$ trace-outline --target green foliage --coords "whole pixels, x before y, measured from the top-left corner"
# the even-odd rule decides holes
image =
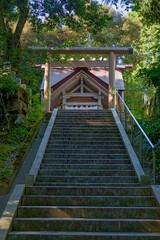
[[[0,40],[2,43],[1,51],[3,60],[10,60],[13,64],[17,64],[16,68],[18,68],[17,60],[20,60],[19,51],[21,53],[20,40],[26,21],[30,21],[33,30],[39,33],[45,28],[49,31],[54,29],[57,26],[61,28],[65,25],[74,30],[79,30],[84,28],[84,25],[88,31],[95,34],[103,29],[107,25],[110,18],[108,14],[108,9],[103,9],[101,5],[97,1],[83,0],[67,0],[59,1],[45,0],[41,1],[37,0],[32,1],[26,0],[22,1],[18,0],[16,1],[0,1]],[[13,60],[15,57],[16,61]]]
[[[160,24],[160,1],[158,0],[134,0],[135,3],[134,8],[139,14],[139,15],[141,18],[143,23],[149,26],[153,25],[154,24]]]
[[[7,100],[7,98],[8,100],[10,96],[15,94],[18,88],[18,85],[11,75],[12,74],[10,74],[6,72],[2,72],[2,74],[0,74],[0,91],[3,95],[3,98]]]
[[[139,76],[143,77],[145,83],[151,85],[152,83],[155,87],[156,89],[157,87],[159,92],[160,90],[160,61],[150,64],[150,66],[139,70]]]
[[[9,177],[11,170],[9,166],[7,166],[7,159],[10,154],[11,157],[12,152],[13,154],[15,150],[15,146],[12,146],[8,144],[0,144],[0,180],[4,179],[9,180]]]
[[[119,4],[125,6],[127,11],[128,10],[131,9],[137,12],[138,12],[139,16],[141,17],[141,21],[145,24],[149,26],[153,24],[155,24],[160,23],[160,1],[158,0],[105,0],[106,3],[108,4],[108,3],[116,5],[118,9],[118,6]]]
[[[141,31],[140,38],[134,46],[134,52],[136,53],[138,62],[137,60],[133,66],[133,70],[125,72],[124,76],[126,89],[125,94],[128,105],[133,110],[136,117],[140,118],[143,114],[143,97],[144,91],[147,87],[148,93],[148,99],[152,98],[155,92],[159,91],[160,83],[160,68],[159,47],[159,43],[160,37],[159,33],[160,25],[153,25],[149,27],[145,25],[141,25]],[[133,12],[131,15],[136,17],[138,15]],[[140,19],[139,17],[139,21],[141,21]]]
[[[12,145],[14,144],[10,145],[6,143],[6,144],[1,143],[3,144],[0,144],[0,160],[1,158],[0,163],[0,167],[4,166],[4,162],[1,160],[5,160],[9,154],[12,154],[15,150],[15,146]]]
[[[40,94],[33,96],[33,100],[32,98],[33,103],[32,107],[29,110],[28,119],[25,119],[21,124],[11,125],[11,127],[7,131],[6,127],[1,125],[0,134],[0,180],[3,180],[8,181],[13,172],[16,168],[21,162],[23,158],[24,153],[26,150],[31,141],[31,139],[34,134],[35,133],[39,123],[42,118],[44,114],[44,110],[41,104],[40,99]],[[21,149],[18,156],[17,155],[15,161],[14,159],[16,154],[19,149]]]
[[[143,129],[153,144],[154,145],[156,145],[159,141],[160,143],[160,118],[157,118],[151,119],[142,118],[138,120]],[[144,140],[143,147],[147,153],[145,160],[145,165],[151,169],[152,176],[153,174],[153,155],[152,150],[148,142]],[[155,149],[156,165],[156,179],[157,183],[160,183],[160,147],[159,147]]]
[[[40,93],[38,93],[32,97],[32,107],[29,112],[28,116],[28,120],[30,123],[38,121],[36,120],[40,118],[43,116],[43,115],[45,111],[45,109],[44,109],[42,104],[40,100]]]
[[[30,20],[33,26],[36,31],[40,30],[41,31],[43,27],[47,27],[47,29],[52,30],[57,26],[66,25],[74,30],[81,29],[85,24],[89,32],[94,33],[102,30],[107,23],[110,18],[108,15],[108,11],[101,8],[97,1],[81,0],[70,0],[58,1],[44,0],[43,2],[36,0],[31,2],[31,9],[32,13],[30,16]],[[43,16],[44,21],[41,20]]]
[[[151,119],[141,118],[140,120],[139,118],[139,123],[140,123],[142,127],[145,131],[148,137],[150,138],[154,145],[157,144],[157,143],[160,139],[160,119],[158,118]]]
[[[41,68],[35,68],[35,66],[39,61],[41,62],[45,62],[46,60],[46,55],[41,54],[40,56],[37,55],[28,51],[28,49],[24,48],[22,50],[22,56],[21,61],[19,65],[19,70],[17,74],[17,77],[21,78],[24,84],[26,84],[28,88],[32,89],[32,93],[33,95],[39,92],[40,91],[40,87],[43,76],[43,72],[42,72]]]

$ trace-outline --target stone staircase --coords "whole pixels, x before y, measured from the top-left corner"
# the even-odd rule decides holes
[[[108,240],[113,239],[119,240],[123,239],[136,240],[151,239],[155,240],[160,239],[160,208],[156,206],[156,200],[151,194],[150,187],[140,185],[113,117],[111,111],[94,110],[86,111],[75,110],[71,111],[67,110],[60,110],[58,113],[39,172],[34,185],[26,187],[25,192],[21,200],[21,204],[18,208],[17,215],[13,220],[12,229],[8,236],[8,240]]]

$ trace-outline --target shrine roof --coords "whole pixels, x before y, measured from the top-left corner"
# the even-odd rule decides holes
[[[63,83],[67,81],[77,73],[77,70],[78,68],[65,68],[57,67],[51,69],[51,88],[55,89],[56,88],[57,88]],[[94,67],[90,69],[87,69],[87,72],[85,67],[85,74],[88,74],[91,78],[93,75],[94,79],[95,80],[96,80],[101,84],[104,86],[108,85],[109,83],[109,70],[108,68]],[[122,72],[121,71],[120,69],[116,69],[115,72],[115,85],[116,89],[124,91],[125,90]],[[44,76],[43,79],[41,86],[41,90],[44,90]],[[83,68],[79,68],[80,69],[78,70],[83,71]]]

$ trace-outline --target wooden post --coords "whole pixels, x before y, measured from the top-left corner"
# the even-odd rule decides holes
[[[83,77],[81,77],[81,92],[82,94],[84,90],[83,87]]]
[[[65,88],[62,92],[63,97],[62,104],[62,109],[65,109],[66,103]]]
[[[109,91],[114,94],[115,90],[114,92],[115,88],[115,56],[114,52],[110,52],[109,55]],[[114,108],[115,107],[115,103],[113,95],[109,94],[109,106],[110,108]]]
[[[98,103],[98,109],[101,109],[101,91],[99,90]]]
[[[44,84],[44,98],[46,102],[45,105],[47,112],[50,112],[51,100],[51,64],[50,55],[49,53],[49,58],[46,63],[45,66]]]

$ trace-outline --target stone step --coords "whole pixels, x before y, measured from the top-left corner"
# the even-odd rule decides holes
[[[62,129],[66,130],[69,129],[80,129],[97,130],[117,130],[118,128],[116,124],[112,125],[111,124],[110,126],[111,121],[105,121],[107,122],[101,121],[103,122],[99,121],[94,121],[94,124],[93,125],[88,122],[87,121],[89,120],[81,121],[82,122],[78,121],[78,123],[75,119],[75,121],[68,122],[70,121],[64,123],[63,125],[64,120],[64,118],[62,122],[57,121],[54,126],[52,130],[52,131],[57,129],[57,130]],[[105,125],[105,123],[108,123],[109,125]],[[114,121],[111,122],[114,123]]]
[[[43,164],[55,164],[59,163],[64,164],[129,164],[131,163],[129,159],[128,160],[128,156],[124,158],[124,156],[122,159],[114,158],[113,159],[108,157],[108,158],[97,159],[91,158],[92,159],[76,158],[62,158],[56,157],[58,158],[48,157],[44,156],[42,163]]]
[[[60,182],[73,183],[71,182],[78,183],[86,182],[93,183],[93,182],[100,183],[136,183],[138,180],[136,176],[100,176],[80,176],[82,175],[76,176],[56,176],[52,176],[46,175],[40,176],[38,175],[36,179],[36,182]]]
[[[76,144],[77,143],[82,145],[91,144],[94,142],[94,144],[107,144],[105,145],[110,144],[115,144],[113,143],[118,144],[123,144],[123,141],[121,137],[114,137],[116,138],[112,137],[100,138],[99,137],[95,139],[92,137],[81,137],[77,138],[76,136],[72,137],[67,137],[67,139],[64,137],[59,138],[57,137],[50,137],[48,144],[58,143],[62,144],[65,143],[74,144],[72,143]]]
[[[73,153],[68,152],[70,153],[64,152],[65,153],[58,152],[60,153],[45,153],[44,158],[47,159],[45,158],[50,158],[54,159],[56,158],[60,159],[63,158],[67,160],[71,159],[75,159],[77,160],[82,159],[86,160],[93,159],[91,160],[98,159],[103,159],[101,160],[110,159],[122,159],[120,160],[128,159],[128,154],[122,153],[109,153],[111,154],[107,153],[104,154],[100,153],[102,154],[92,153],[77,153],[73,152]]]
[[[8,240],[57,240],[84,240],[159,240],[160,238],[160,234],[158,233],[143,233],[137,232],[139,233],[127,232],[78,232],[66,232],[48,231],[50,232],[44,231],[45,232],[39,231],[34,231],[24,232],[20,231],[20,232],[13,231],[8,234]]]
[[[99,139],[87,138],[88,139],[80,138],[79,139],[75,138],[72,139],[72,137],[70,140],[66,140],[66,138],[59,138],[61,139],[57,138],[56,139],[54,138],[50,138],[49,143],[48,141],[48,145],[53,144],[58,144],[56,145],[65,144],[72,145],[70,144],[86,145],[86,146],[89,145],[96,145],[105,146],[111,144],[117,146],[115,145],[120,145],[120,144],[124,146],[123,140],[119,137],[119,138],[106,139],[106,138]]]
[[[107,134],[111,134],[112,132],[115,136],[115,134],[119,134],[119,130],[117,129],[91,129],[92,130],[88,129],[74,128],[70,128],[68,129],[55,129],[51,132],[51,136],[57,134],[63,134],[61,135],[66,134],[86,134],[84,135],[88,134],[90,135],[97,134],[95,135],[99,134],[103,134],[101,135]]]
[[[83,232],[87,232],[85,231],[92,232],[111,232],[109,231],[115,232],[113,231],[120,232],[146,232],[150,233],[151,232],[160,233],[160,220],[156,219],[108,219],[86,218],[69,218],[71,219],[62,218],[14,218],[12,225],[13,229],[13,231],[53,231],[54,229],[57,231],[74,231]]]
[[[86,187],[95,185],[94,186],[108,187],[109,186],[115,186],[119,187],[118,186],[122,187],[125,186],[125,187],[132,186],[130,187],[138,186],[141,184],[139,183],[112,183],[114,182],[110,183],[95,183],[97,182],[92,183],[86,182],[88,183],[84,182],[80,183],[75,182],[77,183],[71,182],[35,182],[34,185],[37,186],[53,186],[51,187],[60,186],[84,186]]]
[[[87,137],[98,138],[109,137],[107,138],[112,137],[112,138],[117,137],[121,137],[120,133],[119,132],[115,133],[109,132],[111,133],[102,133],[96,132],[98,133],[87,132],[89,133],[85,132],[87,133],[83,132],[73,132],[75,133],[70,132],[66,133],[64,132],[60,132],[58,133],[54,132],[52,133],[51,133],[50,137],[60,137],[58,138],[65,137],[67,140],[67,138],[71,138],[75,137],[77,138],[81,137],[85,138]]]
[[[79,119],[84,118],[98,118],[98,119],[100,118],[109,117],[113,118],[113,114],[111,113],[106,113],[102,112],[104,113],[100,113],[96,114],[98,113],[94,114],[96,113],[88,114],[82,114],[84,113],[80,114],[82,113],[76,114],[71,113],[69,114],[63,114],[61,113],[62,114],[57,114],[57,119],[65,117],[63,118],[81,118]]]
[[[110,206],[114,207],[118,206],[123,207],[121,206],[129,207],[133,206],[134,207],[138,206],[145,207],[155,206],[155,198],[152,196],[111,196],[83,195],[76,196],[72,195],[24,195],[22,198],[22,205],[25,206],[31,206],[29,205],[36,206],[55,206],[53,205],[62,206]]]
[[[42,175],[51,176],[85,176],[135,176],[135,171],[131,170],[117,170],[113,169],[109,170],[93,169],[89,169],[85,170],[81,169],[82,170],[76,169],[70,169],[64,170],[63,168],[61,169],[43,169],[43,168],[39,170],[38,175],[39,176],[44,176]]]
[[[96,109],[98,110],[94,110],[86,109],[88,110],[84,109],[86,110],[77,109],[73,110],[75,109],[70,110],[66,110],[62,109],[64,110],[59,110],[58,113],[58,115],[67,114],[71,115],[72,114],[77,114],[77,115],[81,114],[85,115],[90,114],[96,114],[96,116],[98,112],[98,115],[102,113],[105,114],[112,114],[111,110],[105,109],[107,110]]]
[[[17,217],[24,218],[24,217],[29,218],[82,218],[108,218],[113,219],[111,218],[119,219],[123,218],[127,219],[131,219],[136,218],[143,219],[147,218],[149,219],[153,218],[155,219],[159,219],[160,213],[160,208],[156,207],[105,207],[75,206],[19,206],[18,208],[18,212]]]
[[[96,170],[101,169],[102,171],[102,169],[119,170],[132,170],[133,168],[131,164],[75,164],[77,163],[73,164],[59,164],[53,163],[55,164],[41,164],[40,168],[45,170],[46,169],[56,169],[56,170],[60,169],[64,170],[75,169],[81,170],[79,169],[89,169],[87,170],[92,169],[98,169]]]
[[[80,116],[78,115],[86,116],[92,114],[90,115],[94,115],[98,116],[102,114],[104,115],[109,114],[113,115],[112,114],[111,110],[91,110],[93,111],[89,110],[84,110],[86,111],[82,110],[83,111],[79,110],[75,111],[77,110],[59,110],[57,116],[65,115],[66,113],[67,117],[69,114],[69,116],[74,115],[74,114]]]
[[[113,116],[112,112],[111,111],[109,112],[102,111],[100,112],[66,112],[68,113],[63,112],[59,112],[57,113],[57,117],[61,117],[64,116],[69,117],[73,116],[82,117],[80,116],[84,117],[88,117],[92,116],[96,117],[103,116]]]
[[[109,126],[107,127],[117,126],[115,122],[113,121],[102,121],[96,120],[88,121],[90,120],[86,121],[71,121],[71,120],[67,122],[67,121],[62,120],[61,122],[59,121],[55,122],[55,125],[54,126],[56,127],[64,125],[69,127],[69,126],[73,127],[73,126],[77,127],[76,126],[78,127],[79,126],[83,127],[88,126]]]
[[[104,115],[106,116],[100,115],[102,116],[57,116],[55,123],[60,122],[62,122],[64,120],[65,122],[76,121],[80,122],[91,121],[109,121],[113,122],[115,121],[113,116],[111,115]]]
[[[149,196],[151,195],[151,191],[150,187],[131,187],[133,186],[125,187],[116,187],[118,186],[113,187],[105,186],[107,187],[97,186],[97,187],[93,185],[94,186],[61,186],[55,187],[45,186],[39,187],[41,186],[30,186],[26,187],[26,194],[31,195],[56,195],[91,195],[120,196]]]
[[[88,154],[97,154],[95,155],[102,154],[113,154],[111,153],[118,154],[126,154],[126,149],[121,148],[115,149],[104,149],[106,148],[102,149],[103,148],[99,149],[91,149],[83,148],[85,149],[73,148],[67,149],[59,148],[61,149],[57,148],[55,149],[49,148],[47,148],[45,152],[45,154],[60,154],[58,153],[63,154],[68,154],[70,155],[74,154],[78,155],[76,154],[82,155],[80,154],[86,155],[87,158]]]
[[[75,129],[76,131],[76,129],[80,130],[78,129],[83,130],[83,129],[86,130],[118,130],[118,128],[115,124],[115,126],[106,126],[102,125],[101,127],[101,125],[97,126],[87,125],[89,126],[85,125],[84,126],[78,125],[80,126],[75,125],[75,124],[71,126],[65,125],[64,124],[56,126],[56,124],[55,124],[52,131],[57,130],[66,130],[71,129],[71,130]]]
[[[70,136],[64,137],[66,136],[61,136],[61,138],[57,136],[51,136],[49,140],[49,143],[54,141],[55,142],[62,142],[66,141],[68,142],[72,142],[76,143],[77,142],[81,142],[86,143],[95,141],[94,142],[94,143],[105,142],[109,144],[110,143],[115,143],[120,142],[122,143],[123,141],[121,137],[120,136],[116,137],[112,136],[114,137],[105,136],[107,137],[98,137],[94,138],[93,136],[88,136],[84,138],[83,136],[79,137],[78,138],[75,134],[75,136]]]
[[[47,150],[54,149],[69,149],[67,148],[76,149],[92,149],[90,150],[95,149],[102,149],[102,151],[108,149],[116,149],[114,150],[122,149],[126,149],[124,145],[125,144],[110,145],[100,144],[100,143],[96,145],[97,144],[92,145],[91,143],[90,145],[84,144],[86,145],[82,144],[68,143],[62,144],[64,143],[60,144],[55,144],[49,143],[47,147]]]
[[[74,118],[83,119],[94,118],[94,119],[113,118],[113,117],[112,113],[106,114],[102,113],[102,114],[100,113],[98,114],[57,114],[57,118],[55,119],[68,118]]]

